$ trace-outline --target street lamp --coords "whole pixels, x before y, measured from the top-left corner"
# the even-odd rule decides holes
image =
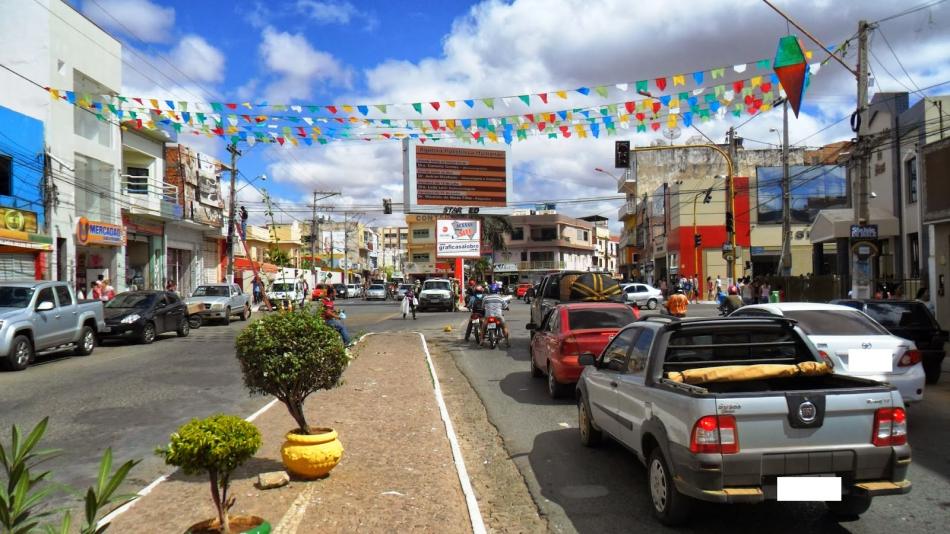
[[[265,181],[267,180],[267,175],[265,174],[261,174],[252,179],[245,184],[241,187],[237,189],[236,193],[240,192],[242,190],[247,187],[252,185],[254,182],[258,180]]]

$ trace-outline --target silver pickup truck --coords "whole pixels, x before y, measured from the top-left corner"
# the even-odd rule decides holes
[[[95,347],[97,334],[107,331],[103,316],[103,304],[99,301],[77,301],[71,287],[63,282],[25,281],[21,282],[0,282],[0,366],[10,370],[18,371],[26,368],[38,352],[72,348],[77,355],[90,355]]]
[[[576,390],[582,444],[593,447],[605,433],[629,448],[645,465],[654,514],[663,524],[674,525],[687,521],[694,499],[723,503],[754,502],[778,499],[784,489],[803,484],[826,487],[830,476],[832,486],[840,484],[839,499],[823,497],[830,512],[837,517],[856,517],[868,509],[874,496],[909,493],[912,484],[905,478],[911,459],[903,402],[898,391],[889,384],[829,373],[816,349],[792,320],[775,318],[675,320],[654,317],[629,324],[615,336],[598,358],[588,352],[578,359],[585,367]],[[803,374],[803,368],[813,369],[817,374]]]
[[[247,320],[251,314],[250,297],[242,291],[237,284],[217,283],[199,285],[189,298],[184,299],[187,305],[198,304],[202,308],[196,313],[205,320],[221,320],[226,324],[230,324],[231,317],[236,315],[242,320]]]

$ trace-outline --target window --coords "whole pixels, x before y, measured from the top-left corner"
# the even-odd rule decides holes
[[[877,323],[858,311],[846,311],[799,310],[795,311],[785,311],[784,316],[796,320],[804,332],[809,335],[888,335],[888,332]]]
[[[511,236],[511,240],[519,241],[524,240],[524,227],[515,227],[512,232]]]
[[[555,261],[554,251],[535,251],[531,253],[531,261],[538,262],[551,262]]]
[[[0,195],[5,196],[12,196],[13,192],[12,183],[13,183],[12,164],[12,157],[0,153]]]
[[[603,365],[609,370],[621,372],[626,368],[626,355],[636,336],[641,330],[637,328],[630,328],[620,332],[605,349],[603,356]]]
[[[920,274],[920,254],[919,233],[910,233],[908,237],[910,253],[910,276],[913,278],[919,278]]]
[[[412,261],[416,263],[422,263],[429,262],[429,253],[412,253]]]
[[[557,229],[554,227],[541,227],[543,228],[532,229],[531,239],[535,241],[549,241],[557,239]]]
[[[55,303],[54,296],[52,288],[47,287],[41,290],[36,300],[36,306],[38,307],[41,303],[45,302],[49,302],[53,303],[55,308]]]
[[[59,303],[59,306],[68,306],[72,305],[72,298],[68,288],[65,286],[56,286],[55,291],[57,295]]]
[[[413,239],[427,239],[431,236],[428,228],[422,229],[413,229]]]
[[[844,208],[849,206],[848,184],[845,169],[839,166],[830,165],[812,166],[789,166],[791,217],[793,224],[812,224],[821,209]],[[756,177],[758,224],[782,224],[782,167],[756,167]]]
[[[906,174],[908,193],[907,191],[908,203],[916,203],[918,199],[917,161],[916,155],[905,162],[905,176]]]
[[[520,255],[521,259],[520,261],[525,262],[529,261],[528,260],[528,252],[526,251],[521,251]]]
[[[113,211],[114,199],[111,193],[113,189],[113,167],[95,159],[75,154],[75,176],[76,180],[75,193],[75,205],[76,215],[102,221],[112,221],[115,217]]]
[[[918,302],[874,302],[867,305],[868,314],[884,326],[890,328],[911,328],[932,330],[938,328],[925,304]]]
[[[592,309],[571,309],[568,314],[568,323],[571,330],[600,329],[622,328],[635,320],[632,310],[629,306],[622,305],[614,307],[607,307]]]
[[[646,368],[653,340],[655,336],[655,331],[648,328],[643,328],[636,340],[630,353],[630,357],[628,362],[627,371],[634,374],[642,374]]]
[[[589,240],[589,235],[588,231],[584,230],[581,232],[582,236],[581,239],[586,242],[587,241]]]
[[[133,167],[127,167],[127,170],[125,179],[127,192],[131,194],[147,194],[148,190],[149,168]]]
[[[110,122],[98,120],[96,114],[77,105],[74,109],[74,134],[104,147],[112,147],[113,126]],[[77,95],[81,94],[104,95],[113,92],[75,69],[73,74],[74,82],[73,89]]]

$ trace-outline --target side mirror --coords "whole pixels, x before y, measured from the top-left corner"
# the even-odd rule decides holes
[[[54,309],[55,307],[54,303],[51,301],[43,301],[36,307],[37,311],[48,311]]]
[[[589,352],[586,352],[579,355],[578,361],[579,365],[584,366],[592,366],[596,365],[596,358],[594,354]]]
[[[535,330],[537,329],[537,325],[534,323],[530,323],[530,322],[526,324],[526,329],[529,330]]]

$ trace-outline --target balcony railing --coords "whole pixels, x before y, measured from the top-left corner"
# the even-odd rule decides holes
[[[630,201],[625,203],[619,208],[618,213],[618,219],[623,220],[627,218],[635,216],[637,209],[637,205],[635,201]]]
[[[629,170],[625,170],[618,180],[618,193],[636,193],[636,176]]]
[[[561,270],[565,268],[565,262],[561,261],[528,261],[526,262],[518,262],[518,271],[543,270]]]
[[[178,187],[150,177],[144,176],[122,175],[121,185],[122,193],[129,201],[132,207],[153,214],[173,218],[182,218],[182,206],[178,203]]]

